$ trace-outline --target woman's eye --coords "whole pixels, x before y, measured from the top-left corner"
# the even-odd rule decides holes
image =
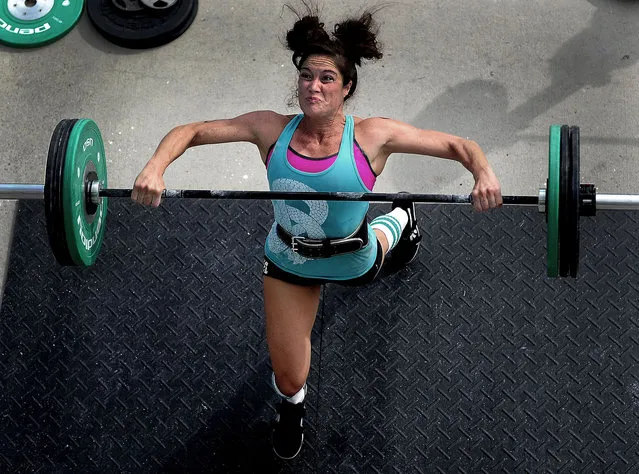
[[[325,82],[330,82],[334,81],[334,77],[330,76],[324,76],[323,79]]]

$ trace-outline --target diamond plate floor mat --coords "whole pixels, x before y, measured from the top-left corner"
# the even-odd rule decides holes
[[[582,218],[582,255],[579,279],[555,280],[545,278],[545,222],[532,208],[507,208],[478,215],[467,206],[418,206],[424,241],[417,262],[359,289],[326,285],[313,335],[313,355],[307,407],[307,435],[303,452],[292,462],[277,461],[270,449],[269,428],[278,401],[269,385],[270,367],[264,336],[261,284],[263,238],[272,219],[271,203],[242,201],[166,201],[159,209],[149,210],[125,200],[111,201],[104,247],[96,265],[86,269],[57,267],[48,246],[42,202],[20,202],[0,320],[0,472],[108,473],[113,472],[255,472],[532,473],[639,472],[639,317],[639,257],[636,244],[639,223],[631,212],[600,212],[596,218]],[[372,205],[371,216],[388,211],[388,206]]]

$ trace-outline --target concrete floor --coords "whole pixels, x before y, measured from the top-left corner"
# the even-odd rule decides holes
[[[547,129],[552,123],[580,125],[582,182],[595,183],[601,192],[638,193],[639,164],[637,154],[639,146],[639,2],[615,0],[406,0],[393,3],[379,14],[385,58],[361,68],[358,92],[346,112],[361,116],[386,115],[423,128],[436,129],[475,139],[484,149],[502,184],[503,194],[534,194],[547,177]],[[111,44],[98,35],[85,15],[73,31],[62,39],[41,49],[21,50],[0,46],[0,96],[4,100],[0,121],[0,181],[7,183],[43,183],[48,144],[55,125],[63,118],[90,117],[97,122],[105,139],[110,187],[129,187],[164,135],[176,124],[234,116],[257,108],[289,113],[298,112],[285,106],[295,84],[295,70],[280,40],[295,20],[280,2],[239,0],[231,2],[201,0],[199,14],[191,28],[175,42],[153,50],[126,50]],[[166,172],[165,182],[171,188],[267,189],[265,172],[256,150],[249,144],[229,144],[191,149]],[[375,190],[469,194],[473,185],[470,174],[455,162],[411,155],[392,157]],[[0,265],[6,269],[11,240],[15,201],[0,201]],[[367,2],[323,1],[324,19],[329,26],[345,12],[355,12]]]

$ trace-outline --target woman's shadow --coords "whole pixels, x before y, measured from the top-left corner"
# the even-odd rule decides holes
[[[603,87],[609,85],[615,71],[634,66],[639,59],[639,37],[636,33],[636,26],[639,22],[639,2],[634,0],[588,0],[595,8],[589,26],[561,46],[542,68],[547,70],[552,83],[521,104],[511,108],[507,86],[496,80],[474,79],[449,87],[416,116],[410,123],[414,126],[425,129],[435,129],[472,139],[480,144],[486,154],[510,147],[516,140],[527,138],[521,133],[533,126],[534,120],[583,89]],[[423,189],[423,173],[404,172],[393,180],[402,182],[402,189]],[[468,173],[461,169],[457,175],[450,176],[447,169],[446,175],[428,177],[436,185],[457,181]],[[600,122],[613,122],[619,119],[617,111],[611,108],[596,111]],[[639,139],[620,139],[618,143],[635,147],[639,145]],[[547,133],[547,129],[533,132],[541,136]],[[611,143],[610,139],[600,138],[602,142]]]

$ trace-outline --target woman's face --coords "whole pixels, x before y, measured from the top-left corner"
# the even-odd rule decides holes
[[[350,89],[351,83],[344,85],[342,76],[337,67],[335,62],[330,56],[320,55],[311,55],[305,60],[300,69],[298,79],[298,87],[299,105],[306,116],[332,116],[343,107],[344,100]]]

